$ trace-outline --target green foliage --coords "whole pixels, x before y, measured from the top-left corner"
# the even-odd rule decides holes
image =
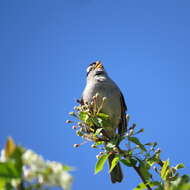
[[[102,170],[107,159],[108,159],[109,155],[110,154],[103,154],[105,155],[101,155],[98,160],[95,166],[95,174],[96,174]]]
[[[134,143],[139,146],[140,149],[146,152],[147,151],[144,145],[140,142],[138,138],[134,137],[130,137],[129,135],[128,140]]]
[[[120,156],[118,155],[116,156],[115,156],[111,163],[111,166],[109,172],[111,172],[113,170],[120,160]]]
[[[24,148],[15,144],[12,138],[8,138],[5,148],[1,151],[0,164],[0,190],[31,190],[35,189],[44,190],[48,188],[46,187],[57,186],[62,188],[65,190],[69,190],[71,185],[72,179],[71,175],[67,172],[73,169],[66,165],[63,165],[57,162],[52,162],[43,160],[43,158],[32,151]]]
[[[169,160],[163,161],[163,163],[164,163],[161,169],[160,175],[163,180],[166,180],[169,174],[169,170],[170,172],[169,168],[169,164],[170,164]]]
[[[129,115],[126,115],[127,123],[127,132],[122,135],[116,134],[115,137],[109,137],[106,132],[107,128],[110,123],[110,117],[104,113],[101,112],[101,108],[107,98],[102,99],[101,107],[97,107],[97,102],[98,94],[93,99],[93,101],[89,104],[80,105],[74,108],[76,110],[71,115],[75,117],[78,121],[72,121],[72,123],[76,122],[78,124],[72,129],[78,129],[76,134],[86,140],[90,141],[95,143],[90,147],[95,148],[102,150],[98,156],[98,160],[95,166],[95,175],[103,169],[104,165],[110,154],[115,156],[112,161],[109,172],[111,172],[120,161],[124,166],[135,169],[137,173],[142,180],[143,183],[140,183],[134,190],[152,189],[159,190],[189,190],[190,188],[189,178],[187,175],[181,176],[178,172],[179,169],[184,168],[184,164],[182,163],[178,164],[174,167],[171,166],[169,160],[162,161],[160,157],[161,152],[159,148],[156,148],[157,144],[158,143],[154,142],[142,143],[137,136],[144,131],[144,128],[136,131],[136,127],[135,123],[129,126]],[[154,181],[152,177],[157,175],[160,177],[160,181]],[[82,143],[74,147],[79,147]],[[121,145],[125,146],[121,150]]]

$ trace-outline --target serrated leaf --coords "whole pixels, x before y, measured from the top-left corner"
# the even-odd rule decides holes
[[[134,137],[128,137],[128,140],[139,146],[141,150],[145,151],[146,152],[147,151],[143,144],[142,145],[138,138]]]
[[[96,163],[95,168],[95,174],[96,174],[102,170],[107,159],[108,159],[109,155],[110,154],[105,154],[101,156]]]
[[[111,163],[111,167],[110,168],[109,173],[113,170],[118,163],[120,159],[120,157],[119,156],[115,156]]]
[[[162,176],[160,177],[164,180],[166,180],[167,175],[169,172],[169,164],[170,164],[169,160],[163,161],[164,164],[163,164],[160,175]]]

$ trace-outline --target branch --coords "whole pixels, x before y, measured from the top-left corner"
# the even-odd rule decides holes
[[[148,190],[152,190],[150,186],[149,187],[149,183],[148,185],[147,182],[141,173],[138,167],[134,166],[133,167],[134,169],[141,179],[143,183],[144,183]]]

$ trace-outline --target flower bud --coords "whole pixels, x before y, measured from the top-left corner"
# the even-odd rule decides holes
[[[99,97],[99,93],[96,93],[95,97],[97,97],[95,98]]]
[[[73,147],[75,148],[77,148],[81,145],[79,144],[74,144]]]
[[[91,148],[97,148],[97,147],[94,143],[93,145],[92,143]]]
[[[72,123],[72,121],[70,120],[66,120],[66,123]]]
[[[78,106],[74,106],[74,110],[79,111],[80,109],[80,107]]]
[[[96,156],[97,160],[98,159],[105,153],[101,152],[97,155]]]
[[[76,123],[80,126],[82,126],[82,122],[80,122]]]
[[[107,97],[103,97],[103,99],[101,100],[106,101],[107,99]]]
[[[72,126],[72,129],[75,130],[79,127],[76,126]]]
[[[155,152],[156,154],[157,152],[157,154],[161,152],[161,149],[159,147]]]
[[[75,113],[73,112],[69,112],[69,115],[74,116],[75,116]]]
[[[83,133],[80,131],[76,131],[76,134],[79,136],[83,136]]]

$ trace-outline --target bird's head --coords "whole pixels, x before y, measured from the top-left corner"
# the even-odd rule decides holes
[[[101,62],[99,61],[97,61],[92,63],[88,66],[87,71],[87,80],[89,79],[93,79],[97,80],[96,79],[104,78],[108,75],[107,74]]]

